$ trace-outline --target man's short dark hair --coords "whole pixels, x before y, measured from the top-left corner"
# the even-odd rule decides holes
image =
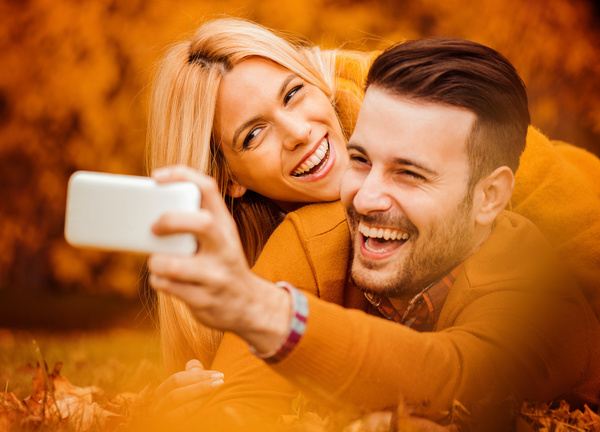
[[[374,61],[367,78],[366,88],[372,85],[403,97],[465,108],[476,114],[477,118],[467,142],[467,151],[470,168],[470,188],[480,179],[498,167],[506,165],[516,172],[523,151],[530,118],[525,86],[512,64],[497,51],[475,42],[459,39],[422,39],[397,44],[387,49]]]

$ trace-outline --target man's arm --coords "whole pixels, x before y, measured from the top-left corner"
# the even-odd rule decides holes
[[[564,334],[544,331],[538,324],[546,321],[530,321],[531,302],[523,302],[528,308],[519,307],[521,291],[509,287],[482,294],[477,300],[468,296],[456,301],[460,307],[451,329],[435,333],[418,333],[397,324],[311,298],[306,333],[289,357],[273,369],[307,393],[370,410],[385,408],[405,400],[411,403],[427,403],[429,413],[447,409],[455,398],[468,405],[489,395],[502,395],[504,382],[514,386],[513,372],[532,388],[546,388],[545,379],[557,389],[569,389],[562,384],[576,384],[586,370],[589,352],[584,340],[590,340],[588,315],[581,301],[565,300],[551,322],[564,323],[563,329],[571,329],[572,339],[564,338]],[[207,210],[197,215],[162,220],[162,230],[195,232],[201,243],[200,252],[193,258],[156,257],[149,262],[154,279],[153,287],[173,294],[184,300],[198,319],[218,328],[234,331],[248,343],[269,352],[282,342],[271,338],[274,347],[258,347],[261,329],[268,334],[283,334],[279,329],[270,329],[268,324],[279,325],[281,320],[264,319],[273,316],[267,309],[278,304],[265,298],[280,295],[282,290],[255,275],[248,276],[249,269],[243,267],[243,252],[214,182],[204,177],[195,179],[203,193],[203,204]],[[311,288],[312,266],[295,225],[284,222],[281,229],[276,231],[263,253],[272,256],[273,276],[276,281],[283,274],[294,275],[298,269],[306,275],[296,286]],[[247,363],[252,366],[231,381],[226,373],[224,390],[231,389],[227,403],[243,407],[259,407],[261,402],[244,402],[243,396],[261,398],[287,384],[283,381],[256,382],[252,376],[267,376],[260,362],[254,359]],[[335,251],[348,245],[328,244],[320,237],[313,240]],[[321,285],[311,289],[323,293],[328,287]],[[226,368],[226,363],[215,362],[214,368]],[[243,344],[238,344],[232,352],[246,349]],[[479,383],[490,383],[491,389],[482,388]],[[525,331],[525,337],[519,337],[518,329]],[[245,350],[238,359],[251,355]],[[290,235],[278,237],[285,229]],[[340,283],[336,277],[327,280]],[[540,297],[549,300],[555,296]]]
[[[309,295],[309,316],[307,330],[300,342],[287,358],[271,368],[287,380],[268,379],[270,367],[253,357],[243,342],[231,335],[225,338],[220,351],[228,353],[217,360],[216,369],[227,369],[228,383],[212,402],[211,410],[228,404],[247,406],[258,416],[263,406],[270,406],[268,400],[279,392],[289,391],[285,404],[294,398],[294,385],[305,393],[334,405],[349,405],[367,411],[378,410],[404,403],[419,407],[422,414],[435,419],[446,415],[456,400],[481,419],[495,414],[508,421],[506,414],[523,398],[550,400],[579,384],[590,362],[589,341],[598,338],[597,327],[589,309],[577,292],[554,292],[544,287],[533,291],[514,285],[474,288],[463,297],[471,300],[468,305],[460,305],[458,313],[442,332],[420,333],[398,324],[326,302]],[[301,241],[294,233],[295,226],[287,221],[281,228],[287,233],[282,238],[277,230],[265,250],[266,256],[279,257],[286,248]],[[279,259],[273,271],[280,279],[290,264]],[[310,261],[294,259],[308,272]],[[273,413],[287,407],[282,403]],[[497,417],[492,417],[491,423],[499,421]]]

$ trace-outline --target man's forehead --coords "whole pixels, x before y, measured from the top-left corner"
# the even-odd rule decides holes
[[[378,87],[371,86],[367,91],[360,111],[355,130],[350,141],[363,147],[369,152],[398,153],[423,157],[423,152],[429,157],[445,158],[465,155],[466,141],[476,120],[475,114],[467,109],[444,104],[414,99],[392,93]]]

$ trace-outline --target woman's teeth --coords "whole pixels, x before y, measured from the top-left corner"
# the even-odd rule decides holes
[[[315,167],[322,163],[326,158],[329,152],[329,144],[326,138],[322,142],[319,146],[307,160],[299,167],[292,172],[292,176],[300,176],[305,175]]]

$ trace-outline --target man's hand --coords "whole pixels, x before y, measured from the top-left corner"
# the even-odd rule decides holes
[[[152,288],[175,296],[185,302],[198,320],[207,326],[236,333],[261,352],[275,351],[282,343],[287,334],[290,317],[290,299],[287,293],[252,273],[247,263],[234,221],[224,203],[214,180],[185,166],[175,166],[156,170],[152,177],[159,183],[186,181],[195,182],[201,193],[201,207],[196,212],[164,214],[153,226],[154,233],[158,235],[181,233],[190,233],[196,236],[199,245],[197,253],[192,257],[157,254],[151,255],[148,262],[150,273],[149,281]]]

